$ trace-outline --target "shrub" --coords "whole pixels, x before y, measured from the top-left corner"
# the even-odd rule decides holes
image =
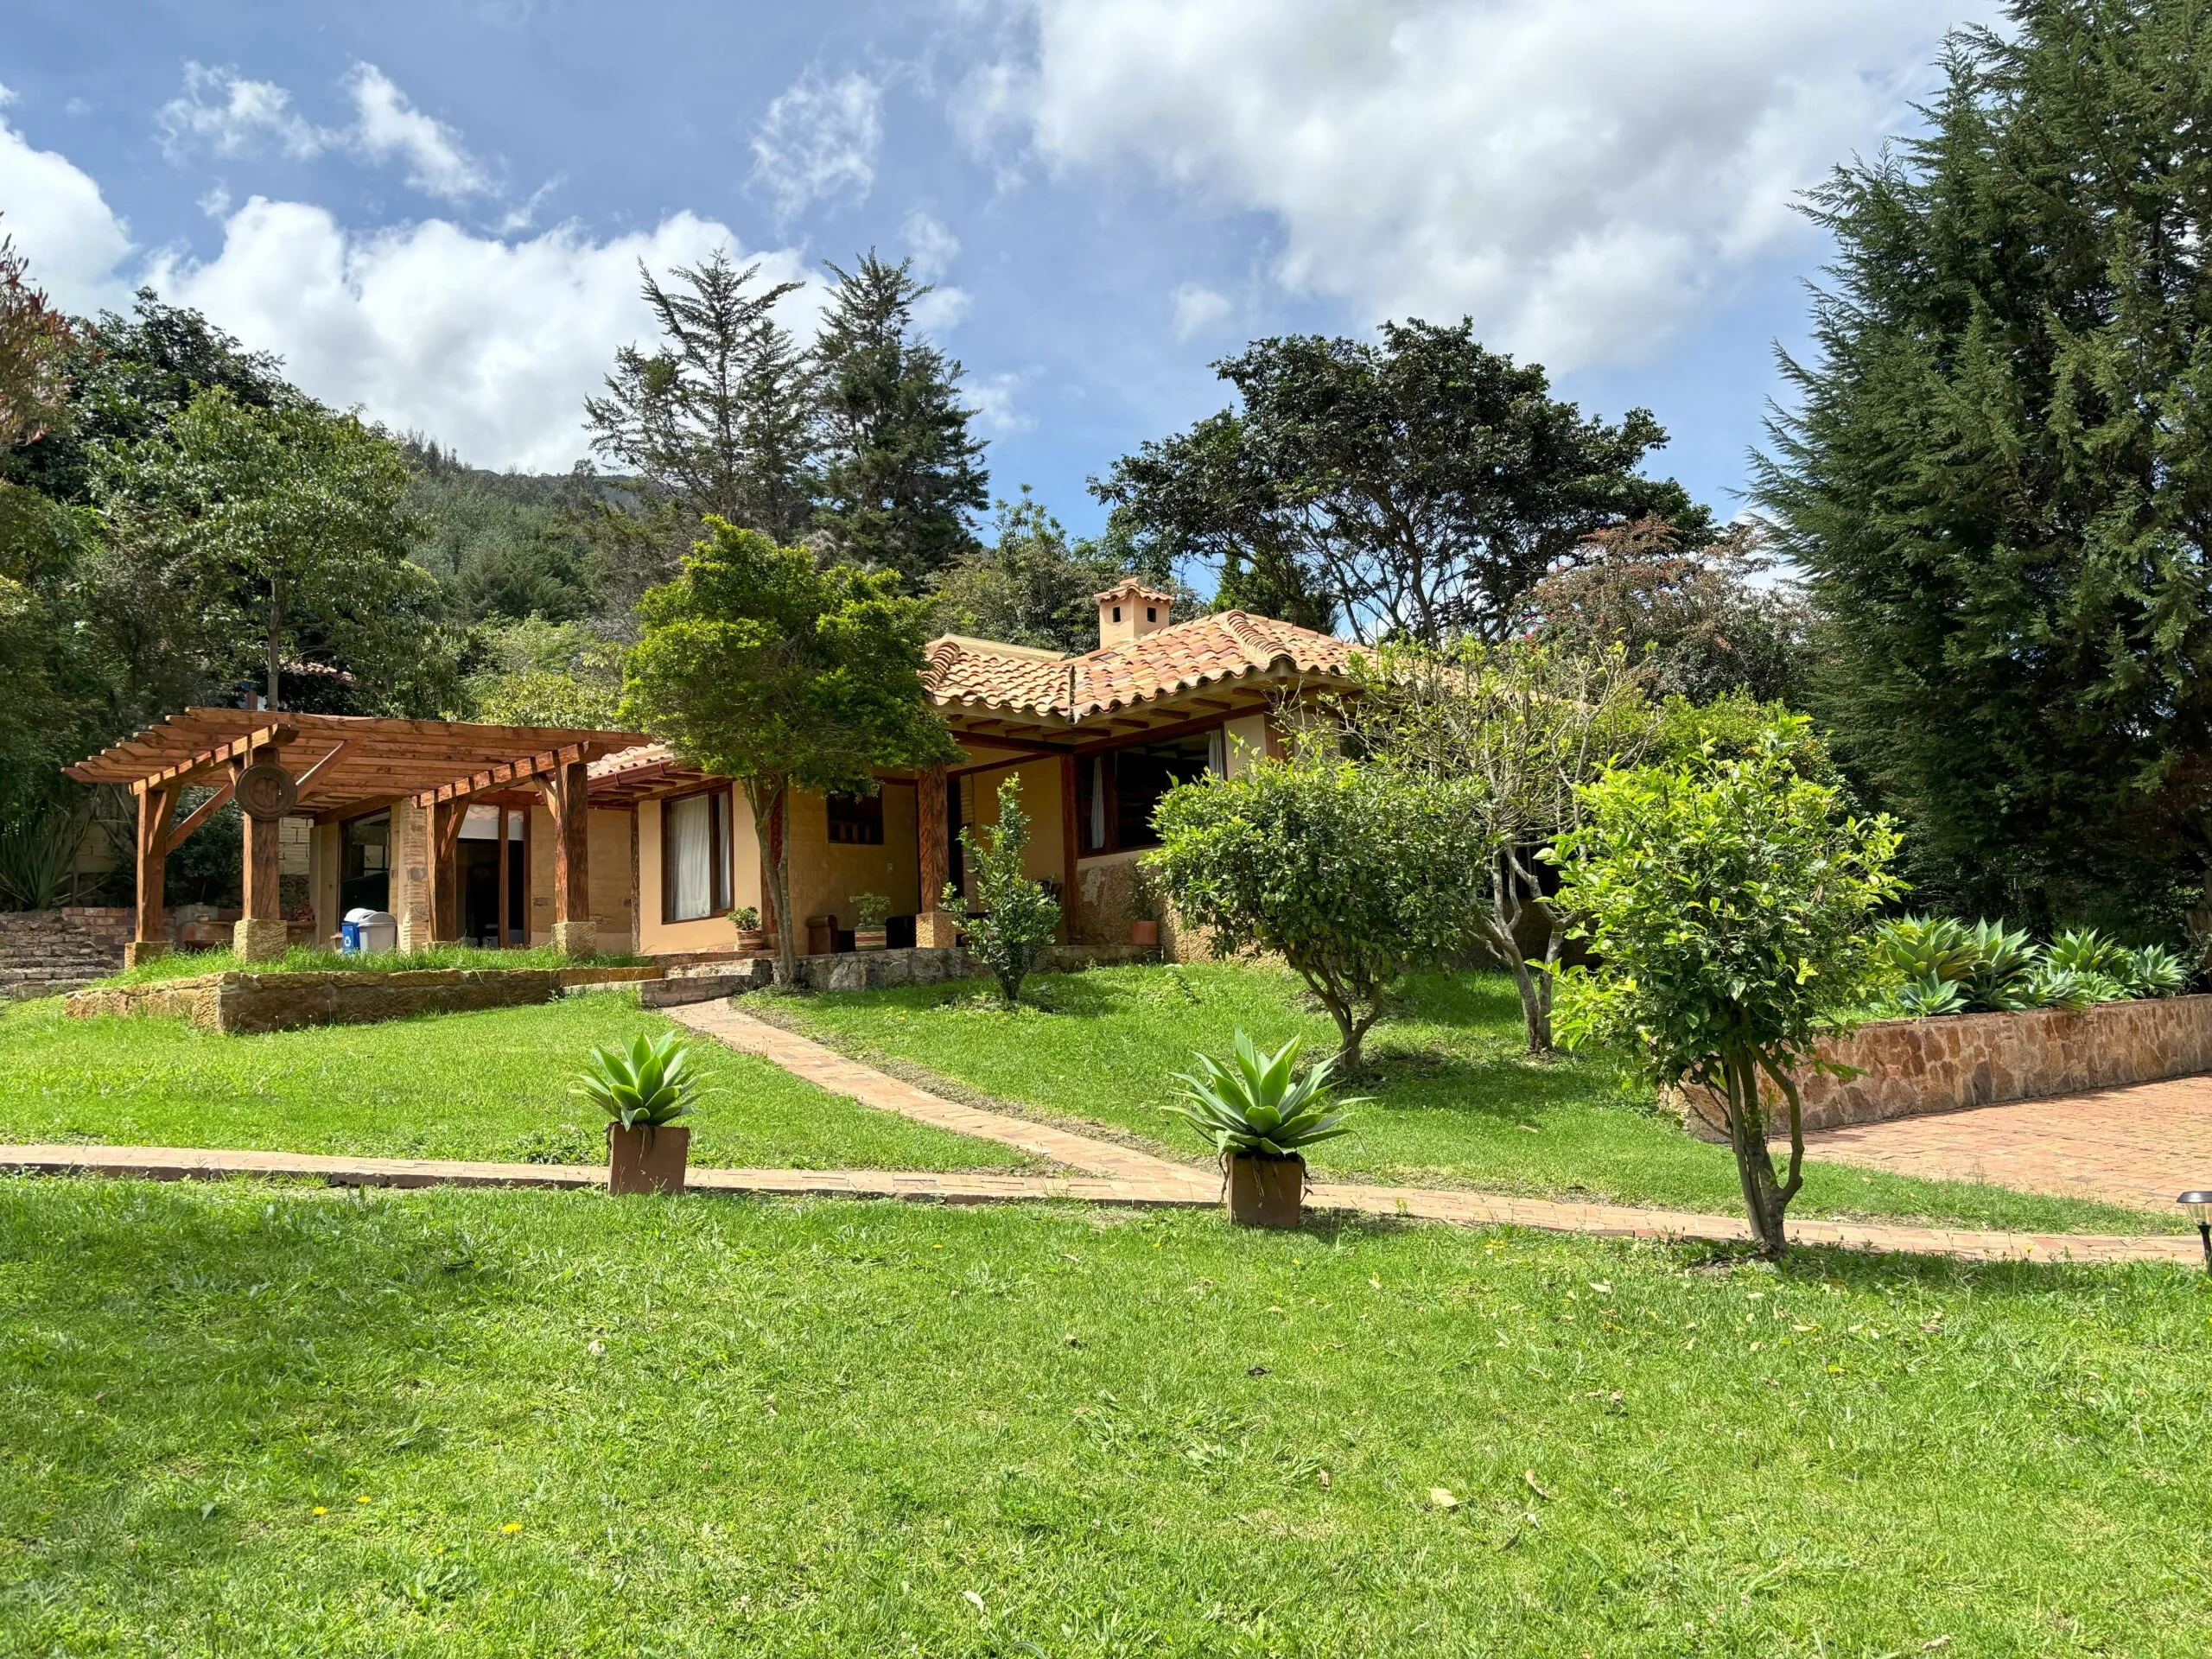
[[[1183,1101],[1160,1109],[1191,1123],[1211,1141],[1222,1158],[1241,1155],[1281,1159],[1299,1155],[1307,1148],[1348,1134],[1342,1109],[1367,1103],[1361,1099],[1333,1102],[1328,1085],[1334,1061],[1323,1060],[1298,1073],[1295,1064],[1303,1039],[1294,1038],[1271,1056],[1262,1054],[1243,1030],[1238,1029],[1228,1065],[1196,1053],[1197,1074],[1178,1073],[1173,1079],[1183,1085]]]
[[[1029,821],[1021,808],[1019,777],[1008,775],[998,790],[998,822],[984,845],[965,827],[959,836],[972,874],[976,903],[974,907],[949,883],[944,892],[942,907],[963,919],[969,950],[994,973],[1004,1006],[1015,1006],[1022,983],[1052,939],[1060,918],[1060,906],[1039,882],[1027,876],[1022,866],[1030,836]]]
[[[890,912],[891,900],[886,896],[871,893],[861,893],[852,895],[855,927],[863,930],[873,930],[883,927]]]
[[[658,1128],[690,1114],[706,1089],[692,1064],[690,1050],[677,1032],[670,1031],[655,1039],[640,1033],[626,1048],[594,1047],[573,1092],[591,1099],[607,1114],[610,1128]]]
[[[745,931],[757,930],[760,925],[760,912],[756,906],[741,906],[728,912],[728,918],[735,928]]]

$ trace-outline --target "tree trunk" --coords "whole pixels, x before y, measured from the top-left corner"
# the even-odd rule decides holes
[[[1764,1113],[1758,1099],[1758,1061],[1748,1054],[1733,1054],[1724,1059],[1725,1095],[1731,1138],[1750,1224],[1759,1255],[1768,1260],[1781,1260],[1787,1249],[1784,1213],[1799,1181],[1796,1158],[1788,1190],[1777,1182],[1767,1146]],[[1797,1116],[1793,1110],[1793,1131]]]
[[[777,982],[789,986],[797,981],[794,930],[790,912],[787,836],[785,833],[784,811],[787,786],[780,782],[749,779],[743,781],[754,825],[767,906],[773,918],[763,917],[764,925],[772,920],[776,936],[778,956],[776,973]]]
[[[1522,954],[1516,932],[1524,908],[1510,855],[1502,852],[1494,856],[1491,868],[1491,911],[1483,930],[1487,942],[1503,958],[1515,982],[1522,1008],[1527,1052],[1544,1055],[1553,1051],[1548,982],[1540,986]]]
[[[272,711],[281,708],[281,645],[283,608],[282,578],[272,578],[270,623],[266,645],[266,707]]]

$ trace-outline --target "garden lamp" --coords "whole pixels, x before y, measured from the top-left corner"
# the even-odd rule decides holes
[[[2177,1202],[2189,1209],[2197,1226],[2203,1245],[2208,1274],[2212,1274],[2212,1191],[2197,1190],[2178,1194]]]

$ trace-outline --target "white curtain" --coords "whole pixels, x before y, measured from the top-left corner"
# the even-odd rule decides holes
[[[682,798],[671,804],[675,921],[706,918],[711,909],[713,842],[712,797],[703,794]]]
[[[1090,830],[1089,844],[1094,849],[1103,849],[1106,841],[1105,811],[1106,808],[1102,757],[1094,756],[1091,760]]]

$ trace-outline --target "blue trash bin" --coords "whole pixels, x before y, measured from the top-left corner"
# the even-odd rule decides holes
[[[346,953],[357,953],[360,951],[359,924],[349,920],[340,922],[340,951]]]

